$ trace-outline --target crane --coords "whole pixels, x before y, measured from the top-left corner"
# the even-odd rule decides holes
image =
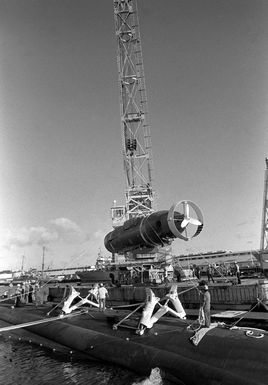
[[[148,107],[144,71],[138,16],[136,0],[114,0],[114,17],[117,47],[117,59],[120,102],[121,130],[123,158],[126,189],[125,193],[126,203],[125,207],[117,206],[115,201],[112,210],[112,216],[114,227],[118,224],[125,220],[139,216],[143,216],[153,213],[155,207],[154,203],[153,180],[153,161],[150,128],[148,121]]]
[[[260,250],[259,255],[260,253],[260,260],[265,276],[268,276],[268,158],[265,158],[266,170],[265,168],[264,183],[263,204],[262,220],[261,229],[261,233]]]
[[[174,238],[180,238],[186,241],[198,235],[203,227],[203,217],[199,208],[192,201],[183,201],[173,204],[169,210],[155,211],[156,207],[155,196],[153,189],[153,161],[150,128],[148,121],[148,108],[139,25],[136,0],[113,0],[115,28],[117,45],[117,57],[121,126],[122,147],[126,189],[125,194],[126,206],[117,206],[115,200],[112,209],[113,230],[106,235],[104,240],[105,248],[114,255],[123,254],[127,259],[140,258],[153,259],[161,247],[169,246]]]
[[[266,167],[265,171],[264,184],[263,205],[262,222],[261,232],[261,236],[260,249],[263,250],[268,250],[268,158],[265,158]]]

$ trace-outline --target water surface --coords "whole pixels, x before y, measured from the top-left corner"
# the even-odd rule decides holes
[[[122,368],[112,365],[105,364],[97,361],[91,361],[80,356],[75,352],[70,352],[67,348],[55,345],[51,341],[48,346],[43,343],[41,347],[36,341],[43,342],[36,335],[34,338],[25,330],[17,330],[10,332],[3,332],[0,336],[0,384],[11,385],[94,385],[130,385],[143,382],[142,378],[134,373]],[[147,380],[146,385],[160,385],[159,381],[154,383]],[[6,322],[0,321],[0,327],[6,326]],[[160,384],[168,385],[166,381]]]

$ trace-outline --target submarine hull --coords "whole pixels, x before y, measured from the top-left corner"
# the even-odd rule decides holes
[[[192,385],[197,383],[201,385],[251,385],[265,385],[268,379],[267,358],[268,336],[264,334],[263,338],[251,338],[242,331],[234,331],[221,328],[214,328],[207,333],[197,347],[189,341],[194,332],[186,328],[187,324],[170,317],[158,322],[154,327],[142,336],[136,335],[134,331],[129,329],[112,330],[111,319],[125,316],[123,312],[108,311],[101,313],[91,309],[89,314],[79,315],[70,319],[59,320],[44,324],[27,327],[31,332],[85,354],[89,359],[94,358],[125,367],[133,371],[147,376],[152,368],[159,367],[165,374],[167,378],[172,378],[176,384]],[[38,320],[46,310],[17,308],[13,309],[1,307],[0,318],[8,323],[13,324]]]

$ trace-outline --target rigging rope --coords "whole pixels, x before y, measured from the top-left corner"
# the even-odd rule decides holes
[[[24,323],[13,325],[1,328],[0,329],[0,333],[11,330],[18,329],[45,323],[52,322],[59,320],[63,320],[62,319],[75,317],[79,315],[82,315],[88,313],[88,311],[80,311],[80,312],[68,314],[69,315],[62,315],[54,317],[41,319],[40,320],[32,321]]]
[[[230,329],[235,327],[236,324],[241,321],[244,317],[255,309],[259,304],[260,303],[261,303],[263,299],[261,299],[257,298],[257,302],[250,310],[245,313],[236,321],[231,325],[230,324]]]

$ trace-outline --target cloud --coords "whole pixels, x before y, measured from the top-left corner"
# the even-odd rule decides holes
[[[66,218],[58,218],[54,220],[52,220],[50,221],[51,225],[58,229],[59,231],[68,232],[80,232],[80,229],[78,225],[74,222]]]
[[[107,233],[108,232],[103,232],[105,231],[98,229],[100,230],[95,231],[93,234],[94,239],[98,240],[101,239],[103,240],[105,236]]]
[[[74,222],[66,218],[56,218],[58,219],[51,220],[46,227],[42,226],[26,228],[22,228],[13,230],[6,230],[2,237],[2,246],[8,249],[15,247],[22,247],[36,245],[46,245],[50,244],[54,242],[77,243],[82,243],[90,239],[89,235],[82,231],[80,227]]]
[[[84,241],[88,238],[87,234],[82,231],[78,225],[74,222],[66,218],[59,218],[54,220],[53,219],[50,223],[50,227],[58,234],[58,239],[69,243],[83,242]]]

